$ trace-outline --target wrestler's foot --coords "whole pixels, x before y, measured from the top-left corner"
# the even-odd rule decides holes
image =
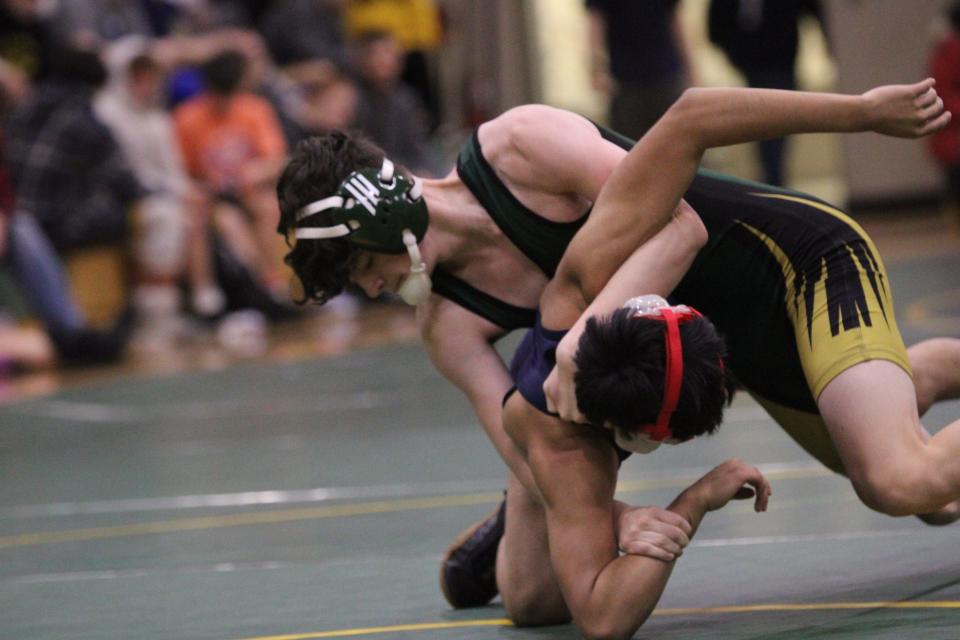
[[[440,574],[440,586],[444,596],[451,606],[458,609],[483,606],[489,603],[498,593],[495,571],[498,545],[504,533],[505,505],[504,500],[493,513],[483,520],[473,525],[458,536],[443,557]]]

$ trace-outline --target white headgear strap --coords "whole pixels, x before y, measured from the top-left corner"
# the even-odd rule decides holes
[[[296,229],[295,234],[296,239],[329,239],[342,237],[348,235],[355,229],[345,224],[339,224],[328,227],[309,227]],[[298,210],[294,219],[297,225],[304,220],[327,209],[342,207],[345,200],[339,196],[332,196],[311,203]]]
[[[426,271],[426,265],[422,260],[415,236],[410,230],[406,229],[403,232],[403,240],[411,261],[411,272],[397,292],[403,301],[412,306],[416,306],[425,300],[429,295],[432,289],[432,281]]]
[[[295,239],[330,239],[343,237],[348,235],[360,227],[358,222],[350,224],[339,224],[328,227],[318,227],[298,228],[295,232]],[[352,206],[353,200],[346,201],[340,196],[331,196],[310,203],[298,210],[295,216],[295,224],[299,225],[305,219],[331,208],[341,208],[345,206]],[[395,174],[395,164],[385,156],[379,174],[379,178],[383,184],[392,184]],[[422,193],[422,185],[418,179],[414,179],[414,185],[410,192],[411,200],[417,200]],[[372,209],[369,204],[365,203],[367,207]]]

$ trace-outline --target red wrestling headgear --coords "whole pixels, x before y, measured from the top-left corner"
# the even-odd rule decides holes
[[[649,295],[630,299],[624,306],[635,310],[635,317],[644,317],[665,322],[666,359],[663,400],[656,422],[638,426],[635,431],[646,434],[654,441],[661,442],[672,437],[670,420],[678,405],[683,378],[683,360],[682,343],[679,326],[691,320],[703,316],[697,310],[684,305],[670,306],[666,300],[659,296]]]

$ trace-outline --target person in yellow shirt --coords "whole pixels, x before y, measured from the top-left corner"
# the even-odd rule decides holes
[[[414,88],[420,95],[430,114],[432,129],[438,122],[438,105],[430,58],[431,54],[439,49],[443,36],[442,17],[435,0],[347,0],[342,8],[346,33],[351,40],[356,40],[364,34],[382,32],[388,33],[394,37],[405,52],[405,67],[401,80]]]

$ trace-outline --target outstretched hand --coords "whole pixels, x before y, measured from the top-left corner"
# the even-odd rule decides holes
[[[731,459],[717,466],[688,489],[694,492],[706,512],[723,508],[731,499],[746,499],[755,498],[754,509],[758,512],[765,511],[772,491],[769,483],[759,470],[737,459]]]
[[[905,138],[917,138],[929,135],[942,129],[951,121],[951,113],[944,110],[943,101],[936,92],[934,79],[929,78],[911,85],[886,85],[869,90],[862,95],[867,107],[872,130],[889,136]]]

